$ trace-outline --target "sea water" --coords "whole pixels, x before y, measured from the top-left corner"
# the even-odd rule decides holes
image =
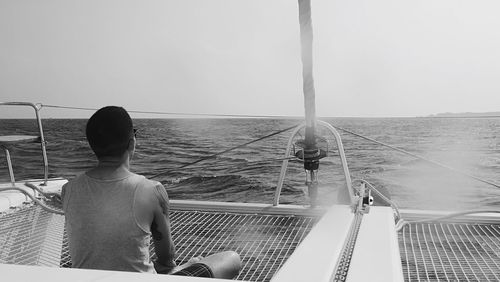
[[[273,197],[290,132],[286,132],[213,157],[217,153],[302,122],[294,119],[134,119],[134,125],[139,130],[137,138],[138,144],[131,168],[134,172],[150,177],[160,173],[155,179],[163,183],[172,199],[191,199],[240,202],[272,203]],[[387,190],[393,200],[402,208],[456,210],[500,206],[500,189],[428,162],[339,130],[342,139],[352,179],[365,179],[381,190]],[[500,118],[333,118],[324,120],[335,126],[349,130],[378,141],[404,150],[494,183],[500,183]],[[71,178],[95,165],[96,161],[87,143],[84,130],[86,119],[45,119],[43,123],[48,152],[50,177],[62,177]],[[318,132],[327,138],[329,156],[321,161],[319,171],[319,198],[322,204],[334,203],[339,191],[346,186],[336,144],[325,129]],[[16,179],[39,178],[43,173],[40,146],[31,144],[23,144],[11,150]],[[282,191],[280,203],[299,204],[308,204],[303,165],[299,160],[291,160]],[[30,120],[2,119],[0,123],[0,134],[33,134],[37,124]],[[2,155],[0,162],[0,178],[4,181],[9,179],[5,160]],[[201,159],[206,159],[192,165],[188,165]]]

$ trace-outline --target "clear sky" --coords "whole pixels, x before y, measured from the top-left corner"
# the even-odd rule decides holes
[[[107,105],[121,105],[130,110],[201,113],[268,115],[304,115],[303,107],[298,16],[298,6],[296,0],[65,0],[0,0],[0,101],[27,101],[57,105],[97,108]],[[477,112],[500,111],[500,0],[312,0],[313,11],[316,100],[318,116],[421,116],[443,112]],[[44,117],[87,117],[89,112],[45,109]],[[14,117],[19,113],[2,109],[0,115]]]

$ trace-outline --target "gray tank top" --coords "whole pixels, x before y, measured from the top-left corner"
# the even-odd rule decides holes
[[[64,185],[63,208],[65,213],[72,267],[78,268],[143,272],[156,273],[149,256],[150,230],[144,230],[138,223],[134,212],[136,191],[150,185],[152,190],[157,182],[150,181],[139,175],[134,174],[121,179],[107,180],[98,180],[83,174]]]

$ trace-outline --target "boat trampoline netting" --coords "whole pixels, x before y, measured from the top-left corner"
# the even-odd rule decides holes
[[[419,223],[405,226],[399,234],[399,243],[404,277],[406,281],[500,281],[500,224],[432,223]]]
[[[259,281],[269,281],[311,229],[317,219],[312,217],[231,213],[186,211],[172,211],[170,215],[172,224],[172,234],[177,253],[177,263],[182,264],[194,256],[201,255],[205,256],[217,252],[227,250],[234,250],[240,254],[243,268],[236,280]],[[67,239],[64,230],[64,216],[49,213],[36,206],[32,206],[4,215],[0,219],[0,263],[70,267],[71,263],[68,251]],[[151,255],[154,259],[154,247]]]

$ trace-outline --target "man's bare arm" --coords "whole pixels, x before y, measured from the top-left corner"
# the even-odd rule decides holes
[[[171,226],[168,211],[168,196],[162,185],[158,185],[155,187],[158,205],[155,208],[153,221],[151,225],[151,230],[156,253],[158,259],[155,263],[155,268],[158,273],[169,273],[176,265],[174,261],[175,255],[175,249],[171,234]]]

